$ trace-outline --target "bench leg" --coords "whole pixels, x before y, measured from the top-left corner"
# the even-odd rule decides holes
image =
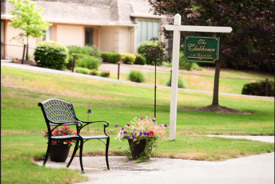
[[[48,159],[49,153],[50,155],[50,150],[51,144],[52,143],[48,142],[48,145],[46,153],[43,164],[43,166],[45,166]]]
[[[107,138],[106,147],[105,155],[106,159],[107,169],[110,170],[109,166],[108,157],[108,153],[110,138],[109,137]]]
[[[70,165],[79,147],[78,143],[79,145],[79,140],[77,140],[75,144],[75,147],[72,155],[71,158],[66,167],[68,168]]]
[[[80,141],[80,156],[79,154],[80,161],[81,173],[84,174],[85,173],[83,167],[82,157],[83,147],[83,143],[84,145],[82,138]]]

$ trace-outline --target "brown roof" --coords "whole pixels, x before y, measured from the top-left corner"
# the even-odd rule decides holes
[[[43,7],[44,11],[42,15],[45,16],[45,20],[52,22],[57,22],[78,24],[95,25],[126,25],[130,26],[136,24],[131,17],[131,15],[154,16],[150,9],[151,7],[147,0],[50,0],[36,0],[37,7]],[[9,3],[1,1],[1,18],[10,18],[10,15],[8,15],[8,10],[12,9],[13,5]],[[157,15],[156,18],[160,18]]]

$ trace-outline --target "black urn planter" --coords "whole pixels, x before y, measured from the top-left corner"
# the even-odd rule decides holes
[[[69,150],[70,150],[71,144],[51,144],[50,156],[50,160],[56,162],[65,162],[68,156]]]
[[[147,149],[149,148],[149,150],[146,150],[147,152],[148,153],[143,152],[145,151],[147,142],[150,141],[146,139],[142,139],[138,141],[133,141],[132,139],[128,139],[128,142],[130,147],[132,159],[134,160],[138,159],[141,154],[144,153],[145,153],[145,157],[148,157],[148,159],[150,158],[152,150],[152,143],[150,140],[151,145],[149,145],[149,147],[147,147]]]

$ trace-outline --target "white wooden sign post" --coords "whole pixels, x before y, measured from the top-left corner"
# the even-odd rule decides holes
[[[230,27],[207,26],[189,26],[181,25],[181,16],[177,13],[174,17],[174,25],[166,25],[165,28],[168,31],[173,31],[173,41],[172,62],[172,77],[171,84],[172,82],[171,89],[170,111],[170,121],[169,136],[169,140],[175,140],[176,136],[176,129],[177,109],[177,99],[178,77],[179,61],[180,43],[180,33],[181,31],[194,32],[203,32],[224,33],[230,33],[233,29]]]

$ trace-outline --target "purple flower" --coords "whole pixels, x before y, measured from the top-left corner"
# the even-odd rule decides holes
[[[125,131],[122,133],[127,134],[127,132]]]
[[[121,128],[121,130],[124,130],[124,128]]]
[[[149,136],[149,133],[147,133],[147,136]]]
[[[165,123],[164,127],[167,128],[167,125]]]
[[[117,128],[119,126],[117,125],[114,127]]]
[[[134,139],[137,137],[133,136],[131,137]]]
[[[140,132],[140,136],[141,135],[144,133]]]
[[[156,122],[156,120],[154,119],[151,121]]]
[[[134,135],[132,132],[131,135]]]
[[[143,135],[147,135],[146,131],[145,133],[144,131]]]

